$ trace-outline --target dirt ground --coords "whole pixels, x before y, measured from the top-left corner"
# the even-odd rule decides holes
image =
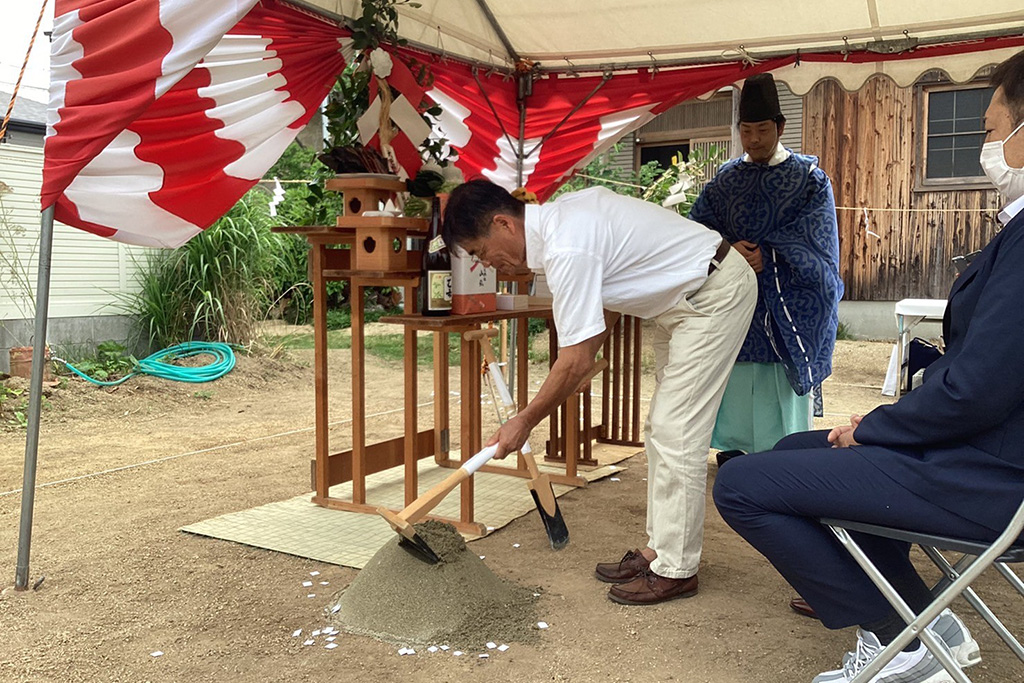
[[[209,385],[184,385],[137,377],[115,390],[101,390],[75,382],[51,395],[42,428],[31,558],[31,580],[46,577],[37,591],[14,592],[25,432],[0,432],[0,586],[0,681],[363,681],[571,681],[800,682],[836,665],[854,638],[852,631],[831,632],[787,609],[792,591],[761,557],[727,528],[709,504],[699,596],[646,608],[620,606],[606,599],[607,587],[591,577],[595,562],[614,560],[643,541],[646,465],[642,454],[626,461],[618,481],[602,480],[559,499],[572,533],[571,545],[557,553],[550,550],[533,514],[470,545],[497,574],[523,585],[543,587],[539,616],[550,625],[533,644],[516,644],[485,659],[442,652],[399,656],[397,646],[350,634],[337,636],[338,647],[304,646],[294,632],[322,628],[331,595],[355,578],[356,570],[182,533],[178,527],[214,516],[288,498],[309,490],[309,460],[313,452],[312,351],[293,351],[287,359],[241,357],[233,373]],[[819,426],[835,425],[886,400],[879,393],[890,345],[864,342],[839,342],[835,375],[825,384],[826,414]],[[400,434],[401,370],[397,365],[368,359],[368,435],[375,440]],[[959,610],[981,643],[984,661],[969,674],[976,683],[1024,681],[1024,668],[964,604]],[[333,351],[331,361],[333,444],[339,447],[350,438],[349,351]],[[998,577],[988,577],[979,588],[1012,630],[1024,633],[1024,608]],[[430,377],[421,371],[421,424],[430,424]],[[316,572],[316,598],[309,599],[311,572]],[[536,365],[530,381],[541,380],[543,369]]]

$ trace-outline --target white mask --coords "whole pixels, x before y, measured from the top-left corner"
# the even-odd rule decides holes
[[[1010,167],[1006,161],[1003,144],[1024,127],[1023,121],[1002,141],[996,141],[983,144],[980,159],[981,166],[986,175],[1007,201],[1012,202],[1024,195],[1024,168],[1018,168]]]

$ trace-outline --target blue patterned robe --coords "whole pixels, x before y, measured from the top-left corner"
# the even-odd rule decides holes
[[[735,159],[725,163],[705,188],[691,209],[690,218],[721,233],[731,244],[744,239],[760,245],[764,269],[758,275],[758,300],[751,328],[738,356],[737,362],[783,363],[788,381],[798,396],[807,394],[830,375],[838,318],[838,303],[844,291],[838,268],[838,231],[832,187],[828,177],[817,165],[817,157],[794,154],[774,166]]]

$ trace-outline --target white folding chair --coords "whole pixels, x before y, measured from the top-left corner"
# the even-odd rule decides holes
[[[858,673],[851,683],[867,682],[916,637],[928,648],[957,683],[971,682],[931,631],[925,628],[962,593],[968,602],[985,620],[1019,658],[1024,662],[1024,648],[970,586],[985,570],[994,565],[1001,575],[1024,597],[1024,583],[1006,564],[1024,562],[1024,542],[1018,540],[1024,530],[1024,501],[1003,532],[992,544],[919,533],[882,526],[849,521],[823,518],[820,523],[826,524],[908,625],[871,663]],[[943,573],[944,577],[932,590],[935,597],[932,603],[919,614],[915,614],[853,539],[850,531],[918,544]],[[940,551],[963,552],[963,557],[953,565],[947,561]]]

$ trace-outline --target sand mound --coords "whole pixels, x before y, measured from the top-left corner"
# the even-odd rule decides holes
[[[432,565],[422,561],[399,545],[397,536],[378,551],[339,598],[340,609],[334,616],[338,627],[354,633],[369,635],[399,644],[442,645],[469,649],[483,646],[488,642],[522,642],[536,636],[535,591],[512,584],[499,578],[467,547],[461,536],[451,525],[433,521],[416,525],[417,531],[443,560],[440,564]]]

